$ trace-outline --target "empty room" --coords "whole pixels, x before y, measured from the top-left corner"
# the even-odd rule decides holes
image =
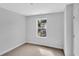
[[[78,35],[79,27],[79,16],[78,18],[79,14],[79,5],[78,3],[74,4],[73,2],[73,4],[69,3],[0,3],[0,56],[79,56],[79,45],[78,47],[79,43],[78,44],[79,40],[79,33]]]

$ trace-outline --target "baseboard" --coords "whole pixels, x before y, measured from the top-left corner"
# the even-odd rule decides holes
[[[7,49],[7,50],[2,52],[1,54],[0,52],[0,56],[16,48],[26,43],[25,41],[23,42],[22,42],[19,44],[11,48]]]
[[[54,48],[63,50],[63,48],[59,48],[47,45],[43,44],[41,44],[33,42],[28,42],[26,43],[31,44],[43,46]]]

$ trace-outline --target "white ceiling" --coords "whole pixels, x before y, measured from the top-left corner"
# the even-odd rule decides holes
[[[44,14],[48,13],[59,12],[64,11],[64,9],[67,4],[68,3],[0,3],[0,7],[7,9],[11,11],[19,13],[26,16],[31,15]]]

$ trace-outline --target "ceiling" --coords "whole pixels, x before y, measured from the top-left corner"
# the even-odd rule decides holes
[[[52,13],[64,11],[64,9],[67,4],[68,3],[0,3],[0,7],[3,8],[4,8],[11,11],[21,14],[26,16],[33,15],[41,14]]]

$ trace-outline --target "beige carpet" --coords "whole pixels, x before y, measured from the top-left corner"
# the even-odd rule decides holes
[[[53,48],[49,48],[47,47],[41,46],[30,44],[25,44],[21,46],[3,55],[4,56],[64,56],[64,54],[63,50]]]

